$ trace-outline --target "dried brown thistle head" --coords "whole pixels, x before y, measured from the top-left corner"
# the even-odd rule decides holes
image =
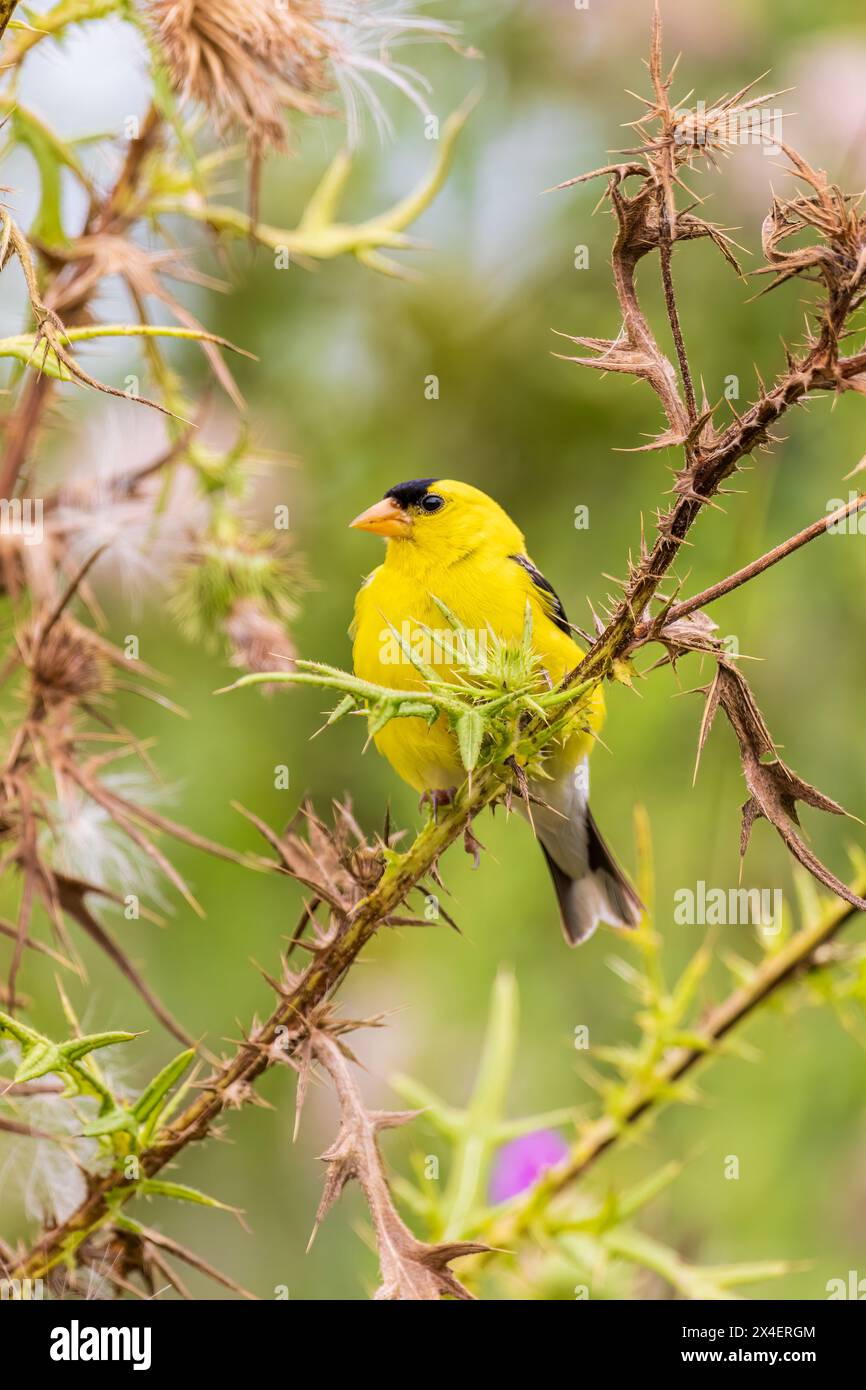
[[[310,114],[327,114],[329,110],[315,96],[327,88],[326,66],[330,50],[327,35],[316,26],[323,12],[316,0],[283,0],[283,4],[252,0],[151,0],[149,8],[177,93],[204,105],[220,131],[243,130],[255,159],[268,147],[285,147],[284,107]]]
[[[96,645],[89,640],[87,629],[65,616],[61,616],[44,635],[37,624],[26,630],[20,639],[22,659],[29,672],[33,691],[49,708],[68,702],[86,700],[104,688],[106,677],[106,666]]]
[[[48,1284],[56,1299],[135,1296],[155,1297],[169,1285],[183,1299],[190,1299],[191,1295],[175,1266],[175,1261],[184,1264],[245,1299],[252,1300],[256,1296],[191,1250],[159,1232],[140,1225],[133,1231],[113,1222],[102,1229],[91,1233],[77,1250],[75,1268],[63,1263],[49,1273]]]
[[[795,150],[783,146],[793,172],[809,191],[786,198],[776,195],[762,228],[762,245],[767,265],[756,270],[754,274],[773,275],[769,290],[798,275],[820,277],[831,296],[848,295],[844,308],[849,316],[861,306],[864,296],[861,286],[866,266],[866,217],[862,209],[862,196],[847,195],[821,171],[815,170]],[[783,249],[783,242],[801,235],[805,238],[797,247]]]
[[[143,873],[151,864],[200,916],[202,909],[157,840],[164,835],[241,863],[245,857],[224,849],[165,817],[144,802],[130,800],[120,783],[105,770],[124,758],[138,757],[152,770],[147,748],[113,720],[109,707],[98,708],[98,697],[118,686],[169,703],[145,687],[125,682],[131,664],[120,650],[76,621],[65,609],[100,552],[96,550],[74,580],[63,599],[37,614],[21,629],[7,675],[20,666],[28,678],[28,714],[15,733],[0,778],[0,873],[15,868],[22,882],[15,927],[0,921],[0,933],[14,940],[7,985],[2,989],[7,1002],[15,1000],[15,983],[25,950],[45,951],[66,968],[79,969],[66,923],[71,920],[107,954],[168,1030],[188,1047],[192,1041],[159,1001],[131,961],[91,910],[89,898],[122,905],[131,885],[148,887]],[[61,957],[34,935],[37,903],[65,951]],[[134,674],[148,678],[156,674],[137,662]],[[112,886],[112,876],[120,876],[123,891]],[[141,905],[140,915],[153,919],[153,912]],[[99,725],[98,736],[90,727],[94,719]]]
[[[244,812],[277,852],[279,857],[278,867],[314,893],[316,901],[326,904],[337,921],[345,921],[359,901],[373,890],[381,877],[384,865],[383,849],[392,846],[400,836],[386,827],[384,835],[371,842],[365,836],[353,815],[350,802],[334,802],[332,827],[328,827],[317,815],[309,801],[303,804],[281,836],[249,812]]]

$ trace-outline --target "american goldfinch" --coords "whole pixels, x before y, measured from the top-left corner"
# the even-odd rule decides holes
[[[352,630],[354,670],[359,677],[394,689],[424,688],[424,677],[390,640],[395,632],[410,642],[442,629],[443,617],[433,598],[440,600],[470,632],[493,632],[504,641],[522,641],[528,602],[532,620],[532,645],[551,682],[556,685],[582,658],[558,596],[526,553],[524,536],[503,509],[482,491],[458,481],[427,478],[403,482],[351,522],[351,527],[384,536],[387,542],[384,562],[368,576],[357,596]],[[642,904],[599,833],[588,804],[588,756],[605,712],[600,687],[593,696],[588,719],[552,752],[544,768],[551,778],[531,780],[531,820],[552,874],[566,941],[573,946],[589,937],[600,921],[622,928],[638,924]],[[442,718],[431,726],[421,717],[394,718],[375,734],[375,744],[402,778],[421,793],[443,799],[466,778],[452,730]],[[431,659],[438,675],[448,676],[448,665]]]

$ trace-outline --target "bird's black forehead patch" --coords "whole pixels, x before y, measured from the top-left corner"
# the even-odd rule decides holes
[[[436,478],[427,478],[407,481],[394,486],[385,494],[385,498],[393,498],[401,508],[405,509],[418,504],[427,492],[431,484],[435,482]]]

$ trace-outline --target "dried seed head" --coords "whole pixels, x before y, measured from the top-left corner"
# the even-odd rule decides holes
[[[221,131],[240,129],[247,137],[253,164],[253,187],[262,153],[285,145],[284,108],[310,115],[337,115],[337,108],[322,101],[327,92],[336,91],[347,126],[350,147],[359,143],[363,112],[368,111],[380,135],[390,133],[393,124],[375,86],[388,87],[413,103],[426,118],[431,114],[426,98],[430,86],[425,77],[395,57],[396,50],[411,44],[440,41],[456,47],[460,27],[413,11],[413,0],[149,0],[149,13],[178,94],[203,104]],[[463,51],[468,58],[478,56],[472,49]]]
[[[285,138],[283,107],[311,114],[326,114],[328,110],[314,95],[327,89],[326,63],[331,49],[327,35],[316,26],[322,15],[315,0],[180,0],[151,0],[149,9],[178,94],[203,104],[220,130],[243,129],[256,156],[269,147],[283,148]]]
[[[282,623],[265,609],[261,602],[251,597],[236,600],[225,622],[224,629],[232,650],[230,665],[253,672],[288,671],[292,669],[296,653],[294,646]],[[262,687],[267,694],[277,689],[288,690],[289,686],[275,683]]]
[[[35,628],[22,645],[30,652],[25,658],[35,690],[48,705],[88,698],[104,687],[105,673],[103,661],[96,647],[90,642],[84,629],[67,618],[60,618],[43,638]]]
[[[275,532],[249,534],[235,517],[225,513],[178,573],[171,605],[183,631],[191,640],[215,647],[228,638],[236,653],[245,657],[241,664],[264,670],[286,670],[286,663],[267,656],[269,651],[294,657],[285,629],[298,612],[298,599],[302,586],[301,568],[296,557]],[[253,655],[265,664],[255,665]]]
[[[134,843],[112,810],[96,801],[81,788],[64,784],[57,798],[46,803],[46,826],[40,841],[40,848],[46,861],[55,872],[92,885],[99,889],[122,894],[133,893],[161,907],[166,904],[158,869],[150,855]],[[135,814],[139,807],[156,810],[162,799],[171,799],[172,789],[155,783],[146,774],[130,771],[104,773],[99,784],[101,791],[121,804],[129,814]]]

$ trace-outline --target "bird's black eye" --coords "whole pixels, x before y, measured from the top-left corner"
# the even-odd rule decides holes
[[[427,513],[434,513],[440,510],[445,504],[445,500],[441,495],[433,493],[428,493],[421,499],[420,506]]]

